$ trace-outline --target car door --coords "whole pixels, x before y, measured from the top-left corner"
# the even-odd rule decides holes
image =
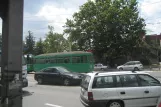
[[[151,76],[147,74],[139,74],[138,77],[141,87],[144,87],[144,97],[143,95],[144,99],[143,102],[145,105],[146,106],[156,106],[157,104],[158,99],[161,95],[161,85],[159,81]]]
[[[132,63],[128,62],[123,65],[123,70],[130,70],[130,64]]]
[[[132,70],[134,70],[135,64],[135,62],[130,62],[129,67],[130,72]]]
[[[125,107],[143,107],[144,105],[142,101],[143,96],[144,92],[144,87],[139,87],[139,84],[137,78],[135,74],[129,74],[127,75],[117,75],[116,78],[116,87],[117,85],[116,91],[119,97],[119,99],[123,100],[125,104]]]
[[[60,83],[60,80],[61,76],[59,71],[55,68],[50,68],[52,69],[48,70],[48,77],[51,83]]]
[[[126,67],[128,71],[129,70],[133,70],[134,68],[134,62],[128,62]]]
[[[42,75],[43,81],[48,83],[51,82],[50,78],[50,74],[49,74],[51,69],[49,68],[47,68],[42,71],[43,72]]]
[[[113,76],[98,76],[100,77],[95,77],[94,80],[92,89],[94,100],[101,100],[103,101],[108,100],[106,101],[111,100],[118,99],[118,96],[116,92],[116,88],[114,82]]]

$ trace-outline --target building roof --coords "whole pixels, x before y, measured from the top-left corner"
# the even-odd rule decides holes
[[[145,38],[156,39],[160,39],[161,41],[161,33],[160,35],[154,34],[152,35],[146,35]]]

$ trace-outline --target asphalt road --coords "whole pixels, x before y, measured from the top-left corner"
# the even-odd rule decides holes
[[[29,74],[28,77],[29,82],[29,86],[28,87],[23,89],[24,90],[23,97],[23,107],[85,107],[80,103],[79,99],[80,87],[78,86],[71,86],[65,87],[65,86],[47,85],[38,85],[36,81],[34,80],[33,75],[34,74]],[[159,71],[157,72],[148,72],[152,75],[156,77],[161,81],[161,70],[159,73]]]
[[[80,87],[78,86],[71,86],[67,87],[63,86],[45,85],[38,85],[36,81],[33,79],[33,75],[31,74],[29,74],[28,77],[29,82],[29,86],[28,87],[23,89],[24,90],[23,99],[23,107],[82,107],[84,106],[80,103],[79,98]]]

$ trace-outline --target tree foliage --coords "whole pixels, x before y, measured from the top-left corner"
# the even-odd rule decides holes
[[[54,33],[54,28],[51,26],[47,27],[49,28],[49,31],[47,35],[46,34],[46,38],[44,42],[44,52],[47,53],[64,52],[62,51],[68,50],[68,47],[66,39],[64,38],[62,34],[56,33]]]
[[[80,49],[81,49],[81,45],[77,45],[79,44],[77,43],[79,38],[77,38],[80,33],[77,29],[75,29],[74,21],[67,19],[67,21],[64,27],[65,29],[64,30],[64,34],[67,34],[68,37],[67,40],[69,48],[69,51],[76,51]],[[75,36],[76,35],[78,36]]]
[[[133,52],[133,50],[140,46],[142,42],[140,38],[141,34],[145,32],[144,29],[145,24],[143,19],[139,17],[138,5],[137,0],[97,0],[97,2],[93,2],[89,0],[89,1],[80,7],[80,10],[73,15],[73,19],[69,20],[69,18],[66,23],[64,32],[70,35],[72,39],[71,40],[76,43],[77,43],[79,49],[82,50],[86,50],[90,49],[94,50],[95,54],[101,57],[105,55],[110,58],[114,58],[122,56],[131,56]]]
[[[43,51],[44,45],[42,39],[40,37],[39,41],[36,42],[35,53],[36,55],[43,54],[45,52]]]
[[[30,31],[28,31],[28,36],[26,36],[25,41],[26,42],[24,48],[25,48],[24,53],[27,54],[34,54],[35,44],[35,39],[32,32]]]

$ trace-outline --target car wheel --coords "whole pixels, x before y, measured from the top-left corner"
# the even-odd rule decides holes
[[[140,70],[136,67],[135,66],[134,71],[138,71]]]
[[[63,85],[64,83],[65,86],[69,86],[70,84],[70,83],[69,79],[64,79]]]
[[[43,81],[41,77],[38,77],[37,80],[38,84],[43,84]]]
[[[120,71],[124,70],[122,69],[124,68],[119,68]]]
[[[107,106],[108,107],[124,107],[122,103],[119,101],[112,101],[108,103]]]

